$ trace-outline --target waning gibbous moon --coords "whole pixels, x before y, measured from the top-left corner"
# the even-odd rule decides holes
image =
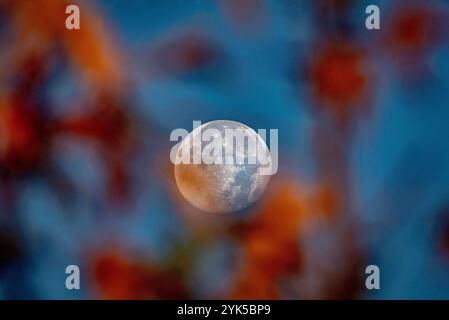
[[[246,208],[261,198],[270,180],[270,175],[261,175],[261,169],[271,162],[271,155],[265,142],[254,130],[239,122],[226,120],[219,120],[206,123],[194,129],[181,143],[176,154],[177,163],[174,169],[175,178],[178,189],[187,202],[200,210],[212,213],[230,213]],[[244,164],[235,162],[231,164],[215,161],[210,165],[203,162],[199,164],[189,163],[181,163],[183,150],[190,150],[191,159],[194,152],[193,140],[201,141],[201,150],[210,149],[210,145],[217,135],[221,135],[222,146],[224,151],[226,144],[225,133],[227,129],[243,129],[249,138],[247,141],[257,141],[260,155],[265,155],[262,162],[259,156],[255,161],[249,163],[248,158],[255,151],[248,147],[248,143],[240,144],[235,143],[232,156],[238,155],[244,158]],[[201,135],[208,129],[212,129],[214,139],[202,142]],[[217,160],[225,154],[216,154],[212,152],[211,158]]]

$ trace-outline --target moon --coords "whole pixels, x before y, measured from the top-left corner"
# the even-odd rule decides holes
[[[221,214],[229,213],[241,210],[249,206],[261,198],[270,180],[270,175],[261,175],[261,169],[271,163],[271,156],[265,141],[251,128],[239,122],[227,120],[218,120],[206,123],[194,129],[181,143],[176,153],[176,161],[174,173],[177,186],[184,199],[193,206],[205,212]],[[214,152],[211,156],[214,162],[207,164],[202,161],[198,164],[191,163],[181,163],[183,150],[190,150],[190,160],[194,153],[194,149],[200,146],[190,142],[199,138],[201,150],[206,150],[219,133],[222,137],[221,142],[223,150],[226,148],[225,129],[243,129],[249,138],[244,144],[235,143],[232,156],[241,156],[245,162],[232,161],[234,163],[219,161],[224,156]],[[265,159],[256,156],[256,161],[248,161],[248,156],[255,155],[254,150],[247,146],[250,140],[257,141],[259,150]],[[201,135],[208,129],[212,129],[214,139],[202,139]],[[229,151],[222,154],[229,155]]]

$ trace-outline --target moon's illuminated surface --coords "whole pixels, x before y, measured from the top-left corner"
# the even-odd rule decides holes
[[[265,159],[261,162],[260,157],[256,159],[255,163],[249,164],[247,160],[249,155],[255,155],[254,150],[248,149],[248,143],[242,144],[235,144],[233,155],[241,155],[245,160],[243,164],[237,164],[235,160],[233,164],[217,164],[217,160],[210,164],[187,164],[183,163],[175,165],[175,177],[178,188],[185,199],[193,206],[204,211],[214,213],[228,213],[244,209],[259,199],[263,194],[270,179],[270,175],[261,175],[261,168],[271,161],[271,157],[265,141],[253,130],[247,126],[239,122],[224,120],[219,120],[206,123],[194,129],[182,142],[176,154],[176,159],[179,160],[182,156],[183,145],[187,143],[191,158],[195,149],[191,139],[197,138],[201,139],[201,134],[207,129],[215,129],[213,137],[220,133],[224,138],[226,129],[244,129],[250,137],[259,142],[259,148],[264,151]],[[201,150],[207,147],[213,139],[201,142]],[[211,156],[214,160],[221,155],[212,152]],[[226,147],[226,139],[222,138],[222,150]]]

